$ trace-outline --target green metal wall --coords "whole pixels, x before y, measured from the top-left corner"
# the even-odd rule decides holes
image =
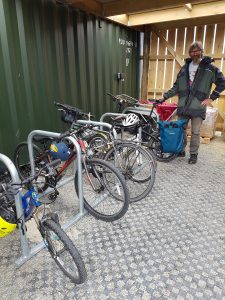
[[[103,112],[114,110],[113,104],[105,92],[117,93],[126,93],[134,97],[138,96],[138,53],[139,35],[136,31],[70,8],[56,5],[54,0],[0,0],[0,132],[0,152],[11,157],[17,143],[27,138],[27,134],[32,130],[39,129],[55,131],[62,130],[62,125],[59,119],[59,115],[53,104],[55,99],[78,107],[95,115],[97,120]],[[118,82],[115,75],[120,72],[125,74],[125,81]]]

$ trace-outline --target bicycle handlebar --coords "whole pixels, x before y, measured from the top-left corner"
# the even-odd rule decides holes
[[[58,106],[56,107],[61,108],[67,111],[78,113],[82,113],[83,112],[79,109],[75,107],[71,106],[67,104],[63,104],[58,102],[54,102],[55,106]]]
[[[61,136],[57,137],[57,139],[55,139],[59,141],[66,137],[70,136],[72,132],[71,131],[67,131],[65,132],[59,135]]]
[[[91,118],[95,117],[89,113],[86,113],[82,111],[82,110],[75,107],[71,106],[67,104],[63,104],[58,102],[54,102],[55,106],[56,106],[60,109],[64,109],[63,110],[82,117],[82,116],[90,118]]]
[[[155,99],[148,99],[148,101],[152,103],[154,105],[155,104],[156,105],[164,103],[166,101],[163,99],[159,100]]]

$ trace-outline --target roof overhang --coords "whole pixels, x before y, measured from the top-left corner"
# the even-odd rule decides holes
[[[87,11],[101,17],[106,17],[114,21],[130,27],[140,28],[144,25],[151,25],[153,24],[159,28],[181,27],[191,25],[196,26],[210,24],[221,23],[225,22],[225,0],[208,0],[204,1],[200,0],[193,0],[188,3],[187,0],[179,0],[175,1],[171,0],[98,0],[56,0],[57,2]]]

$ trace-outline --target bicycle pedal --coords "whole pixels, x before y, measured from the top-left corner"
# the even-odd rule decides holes
[[[59,193],[58,190],[55,190],[55,191],[48,195],[48,199],[50,200],[54,200],[58,197]]]

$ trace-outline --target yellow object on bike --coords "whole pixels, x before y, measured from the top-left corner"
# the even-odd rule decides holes
[[[15,224],[10,223],[5,220],[0,216],[0,238],[1,238],[7,235],[13,231],[15,230],[17,225]]]

